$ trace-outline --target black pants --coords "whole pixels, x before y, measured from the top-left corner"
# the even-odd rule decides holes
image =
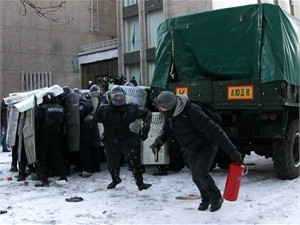
[[[80,166],[82,171],[90,172],[90,173],[94,172],[93,168],[92,147],[91,147],[89,139],[85,139],[87,140],[80,140],[80,148],[79,152],[80,160]]]
[[[12,166],[16,167],[17,169],[18,159],[18,137],[16,138],[16,142],[15,144],[12,148]]]
[[[208,145],[201,149],[195,150],[196,151],[187,150],[188,157],[190,169],[191,170],[193,182],[195,183],[199,190],[201,194],[203,202],[204,201],[212,201],[217,199],[222,196],[221,195],[220,191],[212,178],[209,174],[209,170],[218,150],[217,146],[213,145]]]
[[[134,138],[127,138],[121,140],[117,142],[113,141],[108,141],[106,148],[105,146],[105,150],[107,161],[107,165],[108,169],[116,169],[120,167],[120,162],[122,154],[124,155],[125,161],[129,162],[128,161],[135,157],[137,157],[137,152],[135,140]]]
[[[62,156],[61,145],[61,139],[62,135],[59,133],[51,133],[51,135],[48,131],[47,133],[39,134],[37,144],[37,150],[38,170],[42,181],[43,180],[47,180],[48,176],[48,170],[47,166],[49,160],[54,167],[55,167],[57,172],[60,177],[65,178],[66,176],[66,168],[65,168]]]
[[[131,168],[132,168],[132,172],[135,179],[135,181],[138,186],[142,184],[143,184],[142,168],[141,167],[139,155],[137,152],[136,145],[136,139],[135,137],[129,138],[123,139],[118,142],[112,141],[108,141],[108,143],[105,149],[106,154],[107,158],[107,166],[111,174],[114,181],[114,176],[113,171],[119,171],[120,166],[120,162],[122,154],[124,155],[125,161],[127,161]]]

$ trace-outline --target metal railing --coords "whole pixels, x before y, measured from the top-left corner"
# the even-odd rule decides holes
[[[104,51],[107,50],[117,48],[118,44],[118,39],[112,39],[110,40],[101,42],[88,45],[84,46],[80,48],[80,53],[78,54],[84,54],[94,52]]]

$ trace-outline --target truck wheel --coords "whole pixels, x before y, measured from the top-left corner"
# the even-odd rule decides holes
[[[276,174],[279,179],[293,179],[299,177],[299,167],[300,163],[299,158],[299,143],[300,139],[299,126],[299,120],[297,119],[292,121],[288,124],[287,129],[286,138],[283,140],[278,140],[274,142],[273,149],[273,158],[274,166]]]

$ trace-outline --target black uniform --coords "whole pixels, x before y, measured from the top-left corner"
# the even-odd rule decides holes
[[[89,125],[85,124],[84,119],[85,117],[93,112],[93,107],[92,102],[87,99],[84,95],[81,95],[79,106],[80,110],[80,144],[79,149],[80,163],[83,177],[84,176],[86,176],[83,174],[90,174],[94,172],[93,165],[93,158],[92,160],[93,152],[92,154],[93,148],[92,150],[93,144],[92,131]]]
[[[37,131],[37,158],[39,174],[42,182],[47,185],[48,183],[48,174],[47,163],[50,159],[53,166],[54,164],[56,171],[60,176],[60,180],[67,180],[66,175],[66,169],[63,162],[61,147],[61,138],[63,137],[64,127],[64,108],[57,103],[50,103],[43,104],[37,108],[37,115],[36,119]]]
[[[132,171],[140,191],[141,190],[146,189],[150,186],[144,187],[143,179],[141,169],[140,160],[137,155],[136,144],[135,142],[136,138],[136,134],[130,131],[129,125],[137,119],[142,119],[143,121],[142,133],[147,134],[149,133],[152,114],[149,110],[144,107],[133,104],[126,104],[119,106],[114,105],[111,102],[107,105],[103,105],[99,107],[95,114],[95,122],[103,123],[105,139],[107,144],[105,148],[106,156],[107,158],[108,168],[111,174],[114,186],[109,188],[113,188],[122,181],[119,177],[120,165],[120,159],[123,152],[125,159],[133,169]]]
[[[3,152],[9,152],[8,147],[6,143],[7,127],[7,106],[4,101],[4,99],[2,99],[1,106],[1,144],[3,148]]]

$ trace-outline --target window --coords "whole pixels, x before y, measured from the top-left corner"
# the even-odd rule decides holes
[[[126,7],[132,5],[137,4],[137,0],[123,0],[123,7]]]
[[[153,77],[153,75],[155,67],[155,62],[149,62],[148,65],[148,70],[149,84],[150,85],[152,81]]]
[[[21,90],[24,91],[29,91],[46,87],[48,87],[52,86],[52,73],[50,72],[34,72],[22,71],[21,74]]]
[[[163,11],[161,10],[153,12],[147,14],[147,24],[148,42],[148,47],[156,47],[157,43],[157,30],[158,26],[162,23],[164,19],[163,18]]]
[[[274,0],[260,0],[260,3],[264,3],[275,4]]]
[[[298,17],[299,19],[300,17],[300,1],[294,0],[292,1],[291,2],[291,6],[293,10],[294,16]]]
[[[126,66],[126,76],[127,80],[130,80],[134,75],[137,82],[137,85],[141,85],[141,79],[140,66],[139,64],[135,64],[135,65]]]
[[[141,39],[140,32],[139,23],[138,18],[134,18],[125,21],[125,52],[131,52],[135,51],[140,50]]]
[[[213,8],[214,9],[218,9],[232,7],[246,5],[250,4],[254,4],[258,3],[258,0],[245,0],[241,1],[231,0],[224,1],[216,0],[212,0]]]
[[[89,6],[90,14],[90,26],[89,30],[93,32],[97,32],[98,30],[99,25],[98,24],[98,16],[99,18],[98,11],[98,0],[90,0],[90,8]]]

